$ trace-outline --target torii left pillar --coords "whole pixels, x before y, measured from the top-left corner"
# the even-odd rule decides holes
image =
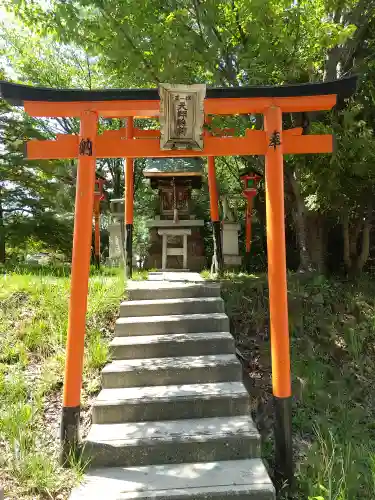
[[[65,371],[62,414],[61,419],[61,459],[63,464],[67,464],[71,455],[77,448],[79,441],[80,401],[82,381],[87,304],[92,234],[92,222],[94,199],[96,158],[96,141],[98,116],[96,112],[90,111],[84,111],[81,116],[79,143],[77,181],[76,190],[73,247],[69,308]]]

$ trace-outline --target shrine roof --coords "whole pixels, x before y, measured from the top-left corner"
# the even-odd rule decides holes
[[[70,89],[58,89],[28,86],[4,81],[0,81],[0,96],[13,105],[22,106],[25,101],[54,102],[115,101],[159,100],[158,88],[146,89],[116,89],[94,90]],[[356,75],[338,80],[320,83],[307,83],[277,86],[250,86],[207,88],[206,97],[215,99],[220,98],[248,98],[297,97],[321,95],[337,95],[339,100],[349,97],[355,92],[357,79]]]
[[[200,158],[149,158],[145,160],[146,166],[143,172],[145,177],[171,176],[175,175],[198,176],[203,176],[204,161]]]

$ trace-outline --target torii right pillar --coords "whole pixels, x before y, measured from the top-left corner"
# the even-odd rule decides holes
[[[293,481],[292,422],[292,404],[290,354],[288,319],[285,231],[283,154],[282,109],[276,106],[271,106],[264,112],[264,128],[267,135],[268,149],[265,158],[266,201],[267,237],[268,271],[272,370],[272,379],[275,413],[275,453],[276,473],[279,479],[287,480],[290,486]]]

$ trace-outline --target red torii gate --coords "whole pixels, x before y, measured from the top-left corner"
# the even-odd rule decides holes
[[[211,115],[264,114],[264,130],[246,130],[245,137],[229,137],[224,133],[213,136],[206,134],[202,151],[160,149],[158,130],[141,130],[133,127],[133,117],[159,117],[159,97],[157,89],[87,91],[81,90],[57,90],[45,88],[36,88],[0,81],[0,90],[3,98],[12,104],[22,106],[29,115],[36,117],[77,117],[81,120],[80,135],[57,135],[54,141],[28,141],[27,146],[28,159],[49,159],[78,158],[71,288],[61,431],[63,461],[67,458],[72,447],[76,446],[78,438],[87,300],[93,213],[96,158],[121,157],[126,158],[125,177],[125,211],[127,262],[128,273],[131,277],[133,212],[133,158],[148,157],[208,157],[208,180],[210,196],[210,208],[219,268],[222,264],[220,225],[214,161],[215,156],[250,155],[265,155],[265,163],[268,269],[272,368],[272,382],[276,415],[275,422],[276,464],[278,475],[291,483],[293,475],[291,420],[291,386],[287,296],[285,241],[283,154],[332,153],[333,143],[331,135],[302,135],[302,129],[282,130],[282,113],[290,113],[329,110],[336,104],[337,98],[347,98],[355,91],[356,81],[355,77],[333,82],[272,87],[209,88],[203,105],[207,123]],[[97,134],[98,117],[113,118],[127,118],[127,128]]]

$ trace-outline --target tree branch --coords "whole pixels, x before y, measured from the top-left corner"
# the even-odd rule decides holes
[[[24,207],[19,207],[21,208],[15,208],[9,209],[3,208],[3,213],[10,213],[19,212],[24,213],[22,212],[28,213],[34,215],[35,213],[35,211],[28,209]]]
[[[232,175],[236,180],[239,184],[241,187],[241,181],[239,175],[239,171],[235,172],[232,165],[229,163],[226,157],[222,157],[221,159],[225,164]]]
[[[201,24],[200,20],[199,9],[199,0],[192,0],[192,2],[195,14],[195,19],[197,23],[199,30],[200,36],[203,41],[205,40]]]
[[[160,80],[154,70],[154,69],[144,56],[144,55],[141,49],[136,46],[132,39],[126,31],[121,24],[117,23],[117,27],[122,33],[124,37],[129,44],[132,48],[140,57],[143,62],[143,63],[150,73],[150,74],[154,79],[157,83],[160,83]],[[107,18],[110,22],[115,21],[112,17],[107,15],[104,9],[101,9],[102,15]]]
[[[88,56],[86,53],[86,59],[88,74],[88,78],[89,90],[92,90],[92,81],[90,65]]]
[[[232,9],[235,14],[237,28],[240,36],[241,41],[244,47],[246,46],[248,39],[248,38],[245,34],[241,25],[240,20],[238,8],[235,3],[235,0],[232,0]]]

